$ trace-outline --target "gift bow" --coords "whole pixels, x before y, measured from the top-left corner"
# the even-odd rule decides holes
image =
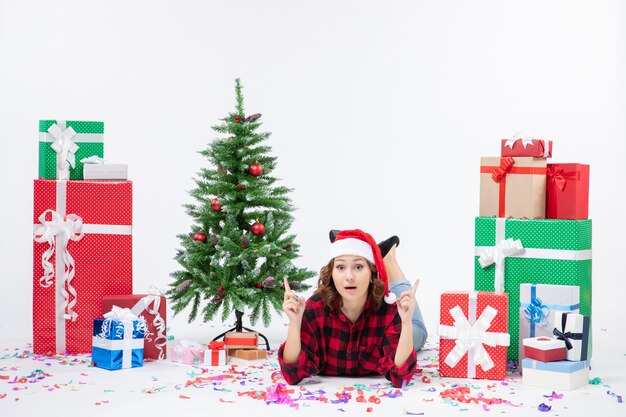
[[[495,263],[495,278],[494,287],[496,292],[504,292],[504,262],[506,257],[511,256],[523,251],[524,247],[519,239],[508,238],[499,242],[499,243],[492,247],[488,247],[483,249],[478,260],[482,268],[485,268],[490,265]]]
[[[571,340],[583,340],[583,333],[573,333],[569,331],[565,332],[568,314],[564,313],[561,317],[561,330],[555,327],[553,330],[553,335],[557,336],[557,339],[562,340],[566,343],[567,350],[571,350],[573,347]]]
[[[225,342],[221,341],[211,341],[208,345],[208,349],[215,350],[224,350],[225,348]]]
[[[533,143],[533,139],[532,138],[534,135],[519,133],[515,133],[512,138],[508,139],[505,143],[505,147],[509,147],[512,149],[516,141],[521,141],[522,144],[525,149],[527,145],[532,145]]]
[[[444,338],[456,340],[455,346],[445,358],[445,363],[450,367],[454,368],[466,353],[471,356],[475,365],[480,365],[484,371],[490,370],[494,365],[493,361],[484,347],[483,344],[493,347],[500,346],[508,346],[510,343],[510,335],[506,333],[487,332],[486,330],[491,326],[491,322],[496,316],[498,312],[494,307],[487,306],[472,326],[462,310],[458,305],[450,310],[450,314],[454,320],[454,326],[440,325],[440,336]]]
[[[504,157],[500,159],[500,165],[493,170],[491,177],[494,182],[499,182],[508,172],[514,164],[515,160],[511,157]]]
[[[74,214],[68,214],[63,217],[58,213],[52,210],[48,209],[41,214],[38,219],[40,224],[35,227],[34,234],[34,241],[41,243],[48,243],[49,247],[42,255],[42,266],[44,270],[44,274],[40,279],[40,286],[49,288],[55,275],[53,266],[50,260],[55,251],[55,246],[59,247],[63,264],[63,269],[64,279],[59,280],[59,276],[56,281],[62,284],[61,291],[63,298],[63,318],[75,321],[78,315],[72,309],[76,303],[76,291],[71,283],[75,273],[75,263],[73,258],[67,249],[67,245],[70,240],[77,241],[81,239],[85,235],[82,231],[83,222],[81,217]],[[46,220],[46,214],[51,213],[51,221]],[[70,295],[74,298],[69,302]]]
[[[549,308],[545,305],[542,302],[539,298],[533,298],[530,303],[526,308],[524,312],[525,316],[525,319],[532,323],[541,323],[545,328],[547,325],[546,321],[549,313]]]
[[[55,139],[51,146],[51,148],[57,153],[57,179],[62,180],[69,179],[69,170],[68,166],[75,167],[75,154],[79,147],[73,140],[73,137],[76,136],[76,132],[71,126],[66,128],[66,123],[63,121],[59,121],[51,126],[48,131]]]
[[[547,179],[550,184],[554,184],[558,187],[560,191],[564,191],[568,180],[573,181],[579,179],[576,172],[564,174],[564,168],[554,168],[551,166],[549,166],[547,172]]]

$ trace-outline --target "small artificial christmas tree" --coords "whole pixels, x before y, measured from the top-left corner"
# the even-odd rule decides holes
[[[189,323],[198,316],[203,300],[202,316],[204,321],[211,320],[221,306],[223,322],[234,311],[237,318],[237,330],[241,331],[241,318],[246,307],[250,309],[251,323],[255,324],[261,316],[266,327],[270,323],[272,307],[281,314],[284,293],[283,278],[287,276],[292,290],[301,291],[311,287],[303,282],[314,276],[315,272],[293,266],[292,262],[298,255],[299,246],[294,241],[296,236],[288,233],[293,221],[293,207],[288,196],[290,189],[276,184],[277,179],[271,175],[276,165],[276,158],[269,155],[271,148],[263,144],[271,133],[258,133],[260,113],[245,117],[241,83],[236,79],[236,109],[212,129],[221,136],[213,141],[202,153],[214,167],[202,169],[196,181],[197,187],[190,192],[198,204],[185,204],[187,212],[195,221],[191,233],[178,235],[182,248],[175,257],[182,269],[171,274],[174,279],[168,292],[175,315],[191,304]]]

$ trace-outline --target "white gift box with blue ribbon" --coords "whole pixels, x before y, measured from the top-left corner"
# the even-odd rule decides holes
[[[524,358],[523,339],[541,336],[553,337],[554,319],[557,313],[566,312],[578,313],[580,305],[580,287],[576,286],[562,285],[536,284],[520,284],[519,334],[519,357],[520,361]]]
[[[543,362],[526,358],[522,360],[522,384],[529,385],[559,390],[572,390],[587,385],[589,381],[589,373],[590,361],[570,361],[566,360],[550,362]]]
[[[95,367],[111,370],[139,367],[143,367],[144,351],[144,340],[146,332],[146,324],[144,320],[136,316],[128,308],[124,309],[114,306],[112,311],[104,315],[104,318],[98,318],[94,319],[92,354],[92,361]]]

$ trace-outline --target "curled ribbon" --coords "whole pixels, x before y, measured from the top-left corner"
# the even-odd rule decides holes
[[[46,210],[38,218],[40,225],[37,225],[34,231],[34,241],[42,243],[48,243],[49,247],[42,255],[42,266],[44,270],[44,274],[40,279],[40,285],[43,287],[48,287],[52,284],[55,273],[53,266],[50,260],[58,246],[63,264],[63,277],[57,277],[57,284],[61,286],[61,292],[63,296],[63,318],[75,321],[77,317],[77,313],[72,310],[76,303],[76,291],[71,283],[75,273],[75,263],[73,258],[67,249],[67,245],[70,240],[77,241],[81,239],[84,235],[82,228],[83,222],[81,218],[74,214],[67,214],[64,218],[56,212],[52,210]],[[47,213],[51,213],[51,221],[46,220]],[[59,261],[57,254],[57,262]],[[70,302],[70,294],[72,298]]]
[[[523,251],[524,247],[519,239],[509,238],[501,241],[493,247],[488,247],[482,250],[478,260],[482,268],[485,268],[490,265],[495,263],[495,278],[494,287],[496,292],[504,292],[504,262],[506,257],[511,256]]]
[[[526,308],[524,312],[525,319],[532,323],[540,323],[543,327],[547,327],[547,320],[549,313],[549,308],[545,305],[542,302],[539,298],[533,298],[530,303]]]
[[[500,159],[500,165],[493,170],[491,177],[494,182],[499,182],[508,172],[515,163],[514,159],[511,157],[504,157]]]
[[[48,131],[55,139],[51,146],[57,155],[57,179],[61,180],[65,180],[69,179],[69,165],[73,168],[75,167],[75,154],[79,147],[73,140],[73,137],[76,136],[76,132],[71,126],[66,128],[65,122],[60,121],[51,126]]]
[[[484,371],[490,370],[494,365],[493,361],[484,347],[483,344],[493,347],[500,346],[509,346],[510,342],[510,335],[506,333],[486,332],[491,325],[492,320],[496,317],[498,311],[494,308],[490,306],[486,307],[472,326],[469,321],[465,316],[460,306],[458,305],[449,310],[454,322],[453,326],[441,325],[439,332],[441,337],[456,340],[455,346],[445,358],[445,363],[452,368],[456,366],[466,353],[472,356],[474,363],[481,366]]]
[[[133,307],[132,312],[138,316],[145,310],[146,312],[154,317],[152,323],[157,332],[157,334],[154,340],[154,344],[159,351],[158,359],[165,359],[165,350],[167,342],[167,339],[165,335],[166,327],[164,318],[160,315],[159,311],[161,299],[163,292],[151,285],[149,292],[150,295],[144,297]],[[150,332],[146,332],[146,341],[151,342],[152,340]]]

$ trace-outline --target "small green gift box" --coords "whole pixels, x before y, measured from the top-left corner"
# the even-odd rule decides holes
[[[580,287],[580,314],[591,316],[592,286],[592,224],[591,220],[561,220],[545,219],[537,220],[487,217],[477,217],[475,221],[475,265],[474,286],[476,291],[503,291],[509,294],[509,311],[516,311],[520,305],[520,283],[564,285],[572,285]],[[508,330],[511,336],[511,343],[508,349],[508,359],[518,360],[519,315],[510,313]]]
[[[80,161],[85,158],[95,155],[102,158],[104,154],[103,136],[104,132],[104,123],[96,121],[75,121],[39,120],[39,178],[46,179],[60,179],[83,180],[83,165]],[[65,165],[65,169],[69,170],[69,178],[58,178],[59,162]]]

